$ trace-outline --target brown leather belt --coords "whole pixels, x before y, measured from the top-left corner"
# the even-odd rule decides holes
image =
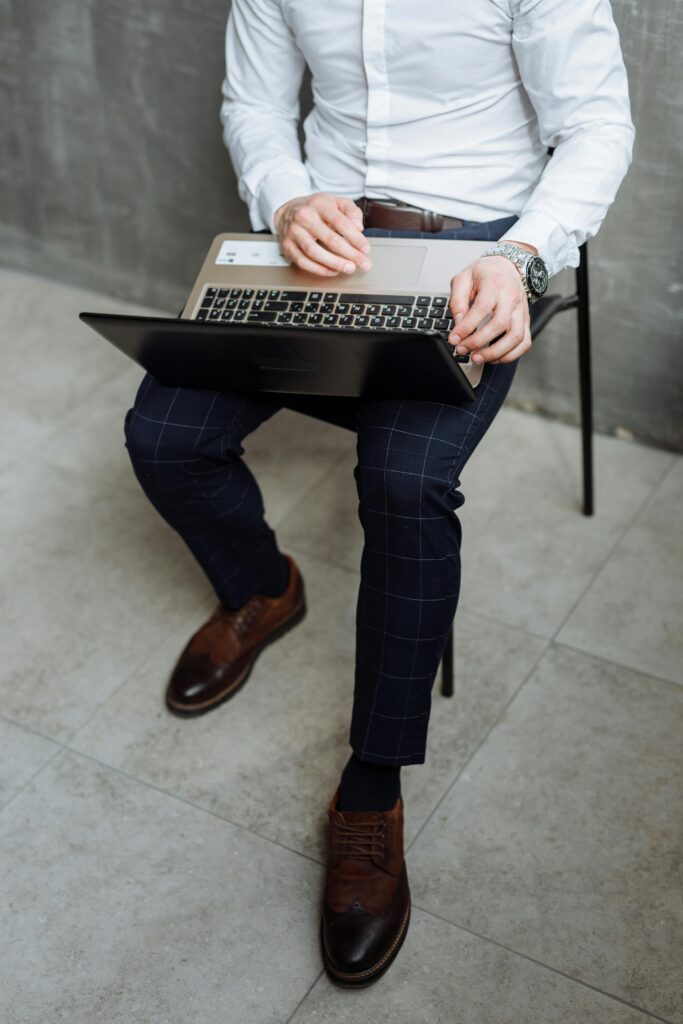
[[[442,230],[463,227],[465,223],[462,219],[447,216],[395,200],[376,200],[364,196],[354,201],[364,213],[364,227],[394,230],[411,230],[429,232],[437,232]]]

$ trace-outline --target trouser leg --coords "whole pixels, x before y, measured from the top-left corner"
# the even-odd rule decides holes
[[[356,664],[350,742],[354,753],[363,760],[383,764],[405,765],[424,762],[433,683],[456,610],[460,583],[461,527],[457,512],[465,500],[459,489],[461,470],[493,420],[511,384],[517,363],[486,365],[474,403],[458,406],[406,401],[360,401],[358,412],[358,458],[355,473],[364,538],[356,626]]]
[[[242,439],[282,407],[275,395],[247,395],[168,387],[148,374],[142,381],[133,408],[128,411],[125,422],[126,444],[137,478],[157,511],[182,537],[212,583],[221,602],[228,607],[240,607],[254,592],[276,592],[285,566],[273,532],[265,520],[262,496],[256,480],[243,460]]]

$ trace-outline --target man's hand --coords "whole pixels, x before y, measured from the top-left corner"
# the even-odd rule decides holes
[[[364,271],[370,269],[371,263],[367,256],[370,246],[362,232],[363,224],[363,213],[353,200],[322,193],[316,193],[308,196],[296,197],[282,205],[275,211],[274,222],[279,237],[281,250],[292,263],[304,270],[322,276],[334,276],[340,273],[352,274],[358,267]]]
[[[497,255],[480,258],[451,279],[450,308],[453,314],[455,326],[448,339],[460,354],[472,353],[472,361],[478,364],[491,363],[508,363],[517,359],[531,348],[529,304],[519,272],[512,262],[504,256]],[[516,241],[516,244],[536,253],[536,248]],[[493,338],[499,338],[492,345],[488,344]]]

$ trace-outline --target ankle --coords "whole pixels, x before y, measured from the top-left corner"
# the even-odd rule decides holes
[[[340,782],[337,809],[341,811],[387,811],[393,808],[401,794],[400,783],[400,766],[386,766],[364,761],[352,754],[343,771]]]

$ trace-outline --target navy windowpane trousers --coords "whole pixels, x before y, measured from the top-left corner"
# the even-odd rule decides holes
[[[350,746],[360,759],[386,765],[424,763],[432,687],[456,610],[460,581],[461,526],[456,512],[465,500],[459,488],[461,470],[491,423],[509,390],[517,363],[486,365],[475,402],[460,406],[418,401],[344,400],[353,404],[357,428],[357,462],[354,472],[364,537],[356,620],[356,660]],[[276,538],[266,521],[260,488],[242,457],[242,440],[287,403],[282,395],[253,395],[166,387],[148,373],[125,420],[126,443],[137,478],[158,512],[183,538],[226,606],[237,607],[266,584],[282,561]],[[512,217],[422,236],[497,240],[503,237],[516,218]],[[366,236],[421,237],[421,233],[365,229]],[[445,266],[445,288],[451,275]]]

